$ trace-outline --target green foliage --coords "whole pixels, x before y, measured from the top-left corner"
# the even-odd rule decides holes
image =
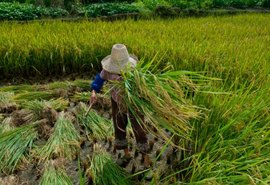
[[[43,17],[52,17],[52,18],[65,16],[68,14],[67,11],[59,8],[51,8],[33,7],[35,6],[29,4],[9,3],[0,3],[0,20],[28,20],[39,19]]]
[[[83,12],[80,12],[81,15],[86,15],[90,17],[109,16],[117,14],[134,13],[139,12],[138,8],[135,6],[130,4],[122,3],[105,3],[101,4],[93,4],[83,7]]]

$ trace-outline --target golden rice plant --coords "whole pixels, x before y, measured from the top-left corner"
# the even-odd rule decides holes
[[[68,176],[66,171],[65,170],[63,165],[59,164],[57,164],[57,160],[51,160],[46,163],[45,166],[44,172],[39,183],[39,185],[73,185],[73,184],[70,177]]]
[[[0,134],[0,148],[1,146],[0,155],[0,169],[1,171],[10,172],[14,171],[19,164],[24,160],[26,160],[27,156],[29,152],[33,146],[33,142],[37,139],[38,136],[36,128],[37,127],[37,123],[33,123],[31,124],[23,125],[23,126],[11,129],[7,131]]]
[[[106,152],[100,145],[96,144],[94,146],[94,151],[90,167],[88,170],[88,172],[91,176],[95,185],[120,185],[118,184],[125,185],[129,185],[133,184],[132,180],[131,180],[126,171],[115,163],[112,159],[109,153]]]
[[[74,159],[74,158],[77,154],[80,146],[79,146],[81,138],[79,134],[71,120],[68,118],[66,118],[64,112],[61,112],[58,119],[55,123],[53,132],[49,139],[45,145],[35,149],[37,150],[34,152],[38,157],[40,161],[44,161],[57,157],[63,158]]]
[[[1,23],[0,28],[0,63],[2,67],[0,69],[1,78],[17,75],[28,76],[40,74],[47,76],[75,73],[80,74],[84,72],[90,73],[95,72],[100,68],[100,60],[110,53],[111,46],[116,43],[121,43],[126,44],[130,52],[135,54],[140,58],[145,57],[147,61],[158,53],[164,56],[162,60],[162,64],[172,63],[176,69],[183,69],[191,71],[206,71],[209,75],[225,79],[228,78],[227,86],[234,85],[238,85],[247,81],[256,81],[257,85],[263,84],[268,77],[270,65],[268,61],[269,59],[268,45],[270,25],[266,24],[269,18],[269,14],[244,14],[235,16],[192,18],[187,19],[179,18],[172,20],[162,20],[158,19],[148,20],[135,20],[115,21],[114,23],[98,21],[94,22],[70,22],[50,21],[41,23],[37,22],[26,24]],[[234,84],[231,82],[237,79]],[[38,38],[35,33],[39,33]]]

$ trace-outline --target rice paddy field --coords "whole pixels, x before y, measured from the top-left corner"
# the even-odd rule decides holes
[[[111,22],[96,21],[92,22],[83,21],[79,22],[45,21],[20,23],[0,22],[0,184],[39,184],[43,185],[64,184],[121,184],[205,184],[209,185],[238,184],[270,185],[270,14],[253,14],[213,17],[136,20],[122,20]],[[137,151],[133,132],[129,125],[128,130],[128,137],[132,160],[127,164],[119,166],[117,162],[123,155],[122,151],[113,152],[114,137],[113,133],[109,86],[105,86],[103,92],[99,95],[97,104],[86,114],[91,93],[89,84],[97,72],[101,70],[100,60],[109,54],[114,43],[122,43],[126,45],[130,53],[137,55],[143,64],[141,71],[126,77],[125,85],[137,85],[141,87],[140,91],[148,95],[152,100],[148,104],[137,98],[129,88],[129,97],[137,107],[146,106],[144,112],[149,123],[159,125],[149,133],[150,155],[153,162],[151,168],[145,169],[142,164],[140,155]],[[160,116],[154,117],[156,111]]]

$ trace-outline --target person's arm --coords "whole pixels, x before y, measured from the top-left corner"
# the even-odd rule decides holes
[[[91,85],[92,93],[91,97],[90,98],[90,102],[91,104],[95,104],[97,101],[97,95],[95,94],[99,93],[102,88],[105,81],[109,79],[108,78],[109,73],[107,71],[103,70],[102,69],[101,73],[97,74],[94,80]]]
[[[103,79],[102,76],[104,72],[102,70],[102,72],[96,75],[94,80],[91,84],[91,88],[92,92],[90,99],[90,103],[93,104],[95,104],[97,101],[97,97],[96,93],[99,93],[102,88],[103,85],[105,81],[104,77]]]

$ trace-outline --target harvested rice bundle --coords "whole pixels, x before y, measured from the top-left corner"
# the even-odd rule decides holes
[[[94,151],[90,167],[88,170],[92,178],[95,185],[117,185],[121,184],[122,185],[129,185],[133,184],[126,171],[115,163],[112,159],[109,153],[106,152],[100,145],[96,144],[94,146]]]
[[[11,123],[12,125],[17,127],[22,125],[25,124],[36,121],[38,120],[33,118],[35,117],[34,114],[29,110],[25,109],[21,109],[19,110],[13,111],[10,116],[11,118]]]
[[[53,82],[48,84],[44,87],[48,90],[50,90],[61,89],[68,90],[70,86],[70,83],[66,82]]]
[[[41,185],[73,185],[73,184],[70,178],[67,174],[65,170],[64,169],[63,165],[61,165],[57,164],[57,161],[53,160],[54,161],[49,161],[45,166],[45,170],[39,183]]]
[[[84,90],[89,90],[89,86],[90,82],[89,80],[78,79],[74,81],[71,83],[78,87]]]
[[[62,98],[59,98],[54,100],[50,100],[46,103],[54,109],[58,111],[62,111],[66,109],[67,108],[69,104],[68,100],[66,100]]]
[[[19,127],[10,130],[1,134],[0,135],[0,169],[1,171],[10,172],[14,171],[14,170],[20,162],[26,158],[28,151],[32,148],[34,140],[37,139],[37,133],[36,126],[37,128],[37,123],[32,123],[34,124],[29,124]]]
[[[43,112],[45,111],[42,111],[48,107],[52,108],[54,110],[62,111],[68,107],[68,101],[62,98],[57,98],[59,99],[52,99],[48,101],[44,100],[34,100],[22,103],[22,107],[29,110],[33,113],[36,120],[42,117]]]
[[[14,93],[10,92],[0,92],[0,112],[12,112],[12,111],[17,109],[17,107],[16,102],[15,104],[13,97],[14,99]]]
[[[28,92],[24,92],[16,94],[14,98],[15,101],[21,103],[21,102],[25,102],[33,100],[44,100],[42,99],[46,100],[49,100],[53,98],[55,96],[53,92],[47,91],[30,91]]]
[[[0,114],[0,123],[5,119],[3,114]]]
[[[0,92],[14,92],[15,94],[29,91],[34,91],[38,88],[37,87],[36,85],[30,85],[24,84],[22,85],[15,85],[2,87],[0,88]]]
[[[13,128],[12,119],[11,117],[7,117],[5,118],[1,121],[0,128],[0,134],[4,134],[3,133],[8,131],[12,129]]]
[[[79,102],[78,101],[84,102],[88,102],[89,100],[90,95],[91,97],[91,92],[77,92],[73,95],[73,99],[72,97],[73,101]]]
[[[35,153],[36,152],[40,159],[40,161],[44,160],[48,160],[52,158],[59,157],[67,158],[69,159],[73,159],[78,152],[78,150],[80,146],[80,141],[81,139],[79,134],[71,120],[65,117],[65,113],[61,112],[55,124],[53,133],[52,134],[47,142],[43,147],[36,149]]]
[[[76,102],[80,101],[81,102],[85,102],[85,103],[89,101],[89,97],[91,96],[91,92],[76,92],[73,96],[72,100]],[[96,102],[100,105],[98,106],[101,107],[106,106],[107,108],[111,106],[110,97],[109,98],[108,94],[97,94],[98,98],[98,102]]]
[[[160,72],[157,67],[159,64],[152,61],[149,63],[140,62],[135,69],[122,74],[124,81],[114,82],[117,88],[122,88],[126,95],[123,98],[129,109],[137,118],[141,124],[147,125],[148,131],[156,130],[158,135],[167,140],[169,139],[168,134],[163,130],[168,129],[171,133],[184,138],[189,138],[188,134],[191,129],[191,127],[188,122],[192,118],[197,118],[200,114],[197,107],[191,104],[191,102],[185,96],[187,89],[196,91],[197,85],[193,82],[195,81],[199,83],[206,80],[201,76],[193,72],[181,71],[175,71],[168,69]],[[143,123],[139,114],[144,114],[147,120],[147,124]]]
[[[96,141],[97,140],[102,140],[107,139],[108,136],[112,136],[113,130],[111,120],[109,120],[101,116],[94,110],[90,110],[86,116],[85,115],[86,109],[87,109],[85,105],[81,105],[81,107],[83,110],[79,116],[78,117],[79,122],[84,126],[88,137],[89,138],[92,140]]]

